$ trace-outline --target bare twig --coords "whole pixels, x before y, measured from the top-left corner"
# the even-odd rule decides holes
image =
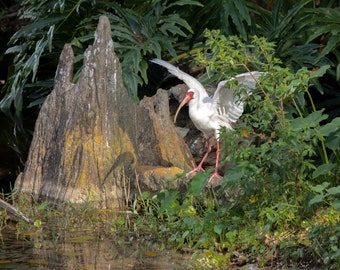
[[[4,209],[12,214],[16,217],[23,220],[27,223],[31,223],[31,220],[24,215],[23,213],[18,210],[13,206],[5,201],[1,199],[0,200],[0,207]]]

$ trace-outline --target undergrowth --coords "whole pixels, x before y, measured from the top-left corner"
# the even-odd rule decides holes
[[[242,123],[236,126],[233,132],[222,132],[223,148],[223,162],[233,166],[225,172],[220,189],[205,188],[209,173],[197,173],[188,185],[186,192],[182,193],[176,190],[164,190],[152,197],[143,193],[139,199],[145,210],[144,215],[139,215],[136,222],[149,224],[151,228],[157,227],[158,234],[179,250],[191,249],[196,259],[210,267],[225,268],[231,265],[243,265],[247,263],[255,263],[260,266],[305,267],[321,267],[336,270],[339,266],[339,227],[340,223],[339,146],[340,118],[329,119],[322,109],[317,111],[309,91],[316,79],[324,74],[330,66],[322,66],[317,69],[309,70],[303,67],[295,72],[284,66],[281,61],[274,56],[275,44],[267,42],[264,38],[255,37],[247,44],[235,36],[226,38],[217,31],[206,31],[206,50],[201,51],[196,58],[198,62],[207,66],[207,73],[201,81],[217,81],[221,79],[229,79],[236,73],[258,70],[265,72],[257,83],[257,87],[245,101],[247,111],[242,118]],[[231,88],[236,84],[231,81]]]

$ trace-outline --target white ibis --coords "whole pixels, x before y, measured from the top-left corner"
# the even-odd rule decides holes
[[[180,104],[177,110],[174,119],[175,123],[180,110],[187,102],[189,106],[189,115],[196,128],[202,132],[206,140],[207,147],[207,151],[198,166],[188,174],[199,171],[204,171],[203,164],[211,150],[210,137],[211,139],[214,135],[216,139],[216,162],[214,172],[209,179],[209,183],[214,177],[221,177],[218,172],[218,168],[220,155],[220,149],[219,132],[221,127],[225,127],[227,131],[233,129],[230,123],[235,123],[243,113],[243,104],[242,97],[238,95],[234,95],[234,89],[227,89],[226,86],[227,81],[221,81],[212,97],[210,97],[203,86],[198,80],[182,71],[178,68],[161,59],[154,59],[150,61],[166,68],[172,74],[184,82],[189,88],[184,99]],[[258,78],[263,73],[255,71],[253,72],[240,74],[235,77],[239,84],[243,84],[249,89],[248,94],[250,90],[255,88],[256,82],[254,78]]]

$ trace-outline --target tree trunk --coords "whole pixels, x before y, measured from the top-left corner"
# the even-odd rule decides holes
[[[102,16],[99,21],[93,46],[89,46],[85,53],[83,69],[77,83],[73,85],[73,64],[74,58],[71,45],[66,44],[61,54],[55,78],[54,89],[44,102],[37,120],[27,162],[24,171],[16,180],[15,190],[32,195],[37,199],[58,202],[68,201],[79,202],[86,200],[96,201],[104,206],[119,207],[123,205],[142,189],[147,191],[160,189],[164,178],[173,177],[184,168],[190,169],[195,165],[192,156],[186,144],[176,131],[169,114],[167,91],[161,90],[153,98],[146,98],[139,107],[129,98],[122,80],[122,73],[119,61],[114,53],[110,27],[107,17]]]

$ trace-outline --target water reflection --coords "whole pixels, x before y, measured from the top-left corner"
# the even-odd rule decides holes
[[[188,269],[188,263],[189,258],[172,252],[158,251],[153,249],[151,243],[125,243],[121,240],[107,237],[97,233],[82,231],[64,233],[64,232],[52,233],[47,237],[43,237],[41,233],[29,236],[25,239],[17,239],[15,228],[6,228],[2,233],[1,238],[0,261],[0,269],[75,269],[79,270],[96,269]]]

